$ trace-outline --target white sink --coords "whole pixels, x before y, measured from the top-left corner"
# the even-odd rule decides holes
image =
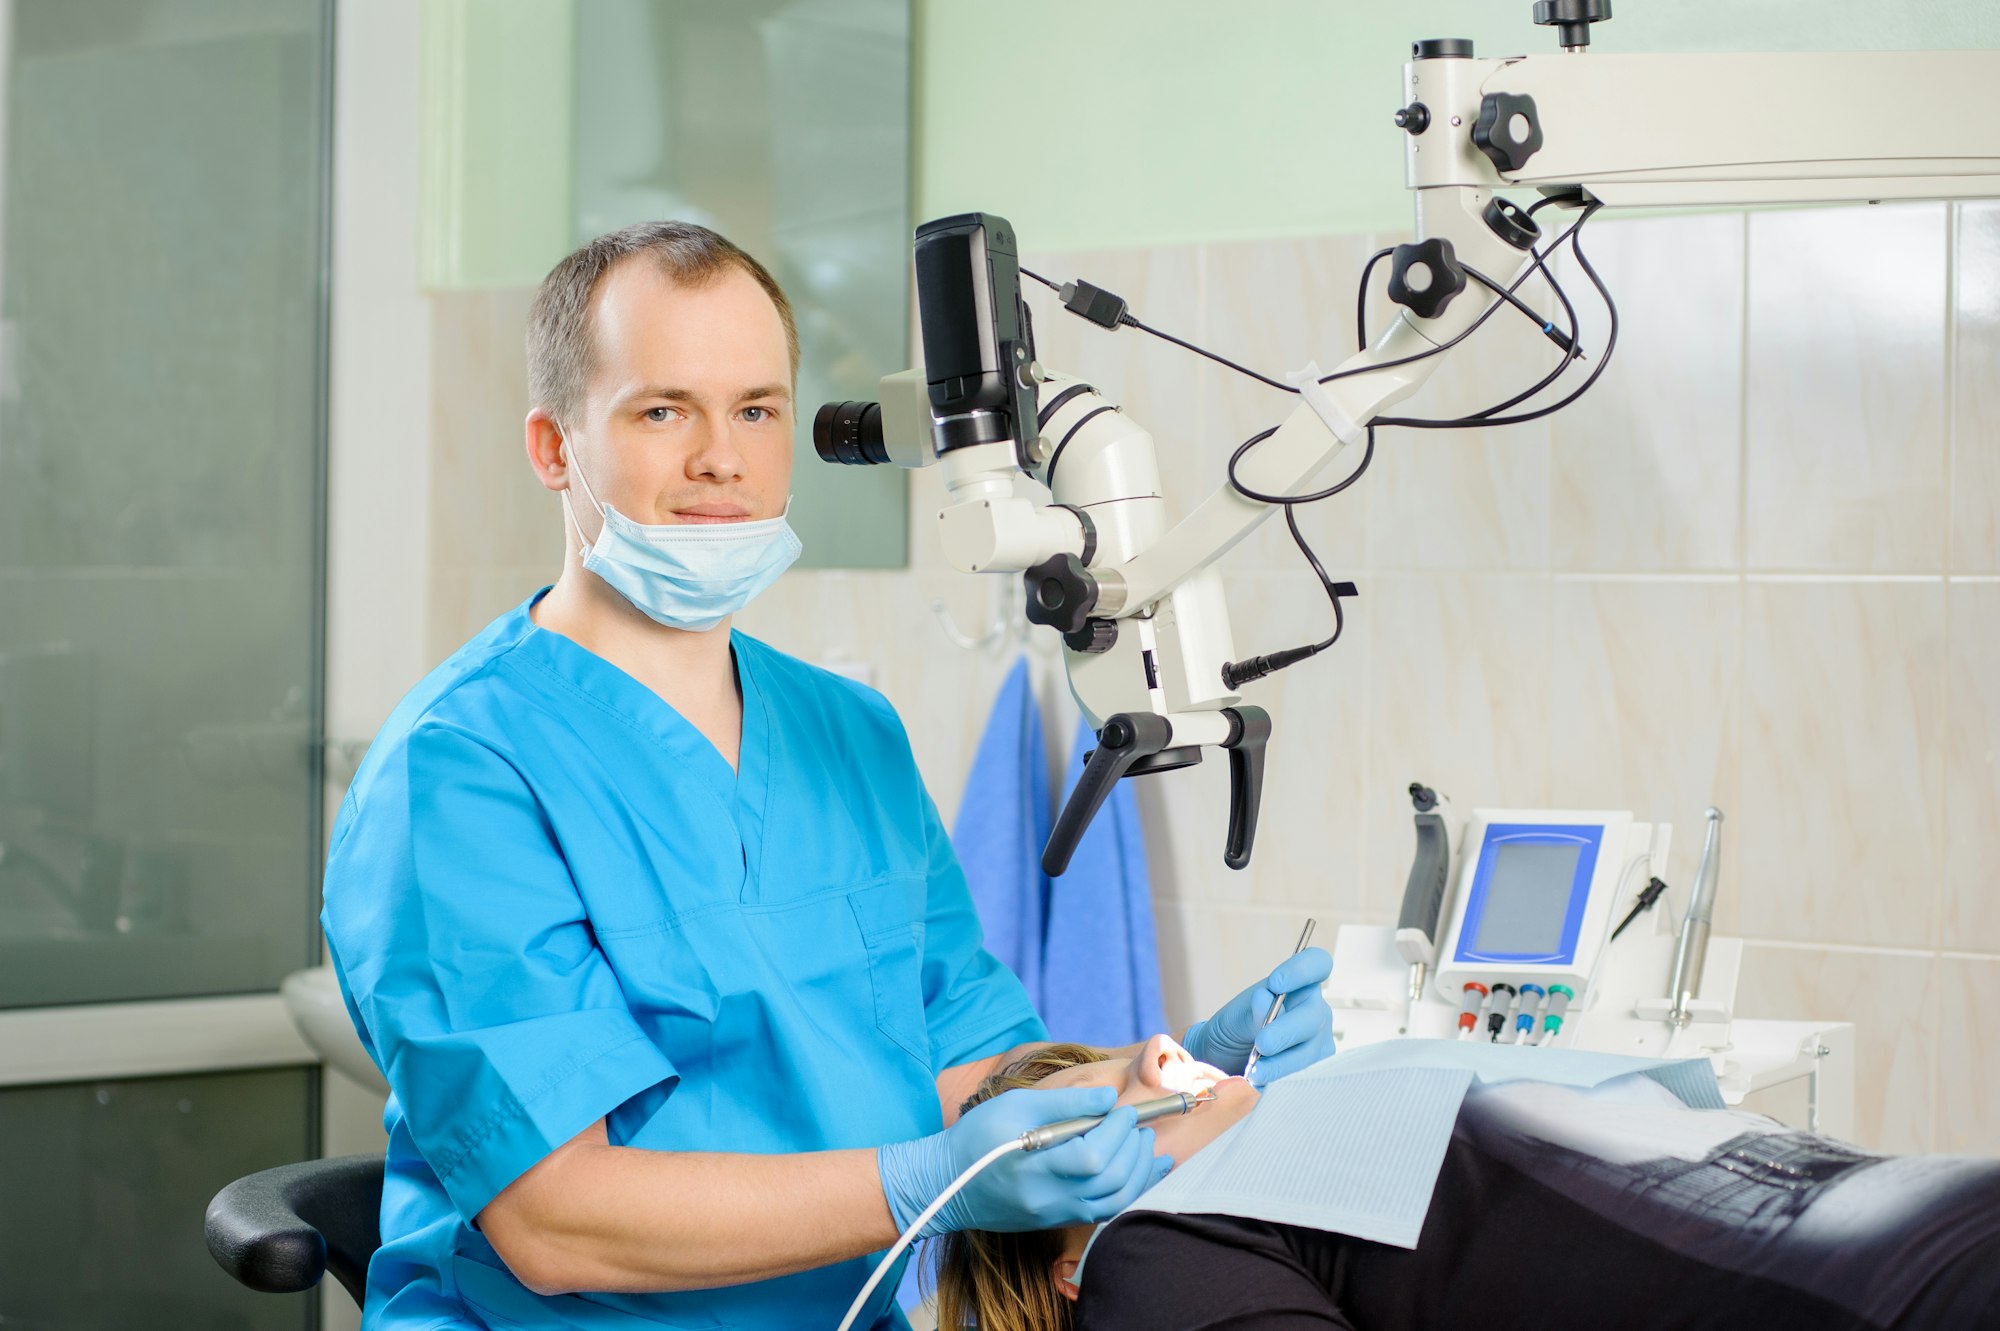
[[[390,1092],[387,1083],[365,1051],[349,1017],[332,967],[324,965],[293,972],[281,983],[281,993],[289,1013],[304,1039],[327,1063],[370,1091],[386,1096]]]

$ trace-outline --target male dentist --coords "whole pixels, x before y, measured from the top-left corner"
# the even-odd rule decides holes
[[[366,1327],[832,1327],[893,1238],[964,1166],[1027,1127],[1112,1108],[1109,1089],[1008,1093],[960,1117],[957,1108],[989,1070],[1048,1036],[1016,979],[986,952],[962,876],[895,713],[880,695],[731,631],[729,617],[778,577],[800,552],[787,520],[798,343],[787,299],[760,263],[707,228],[663,221],[607,234],[560,262],[543,283],[530,317],[527,455],[539,481],[562,498],[568,549],[559,581],[493,623],[417,686],[385,724],[343,802],[327,870],[323,923],[353,1020],[392,1088],[381,1247],[367,1276]],[[932,1227],[1047,1228],[1110,1217],[1159,1177],[1150,1134],[1122,1108],[1081,1139],[992,1166]],[[1187,1035],[1197,1058],[1241,1070],[1255,1040],[1265,1081],[1332,1053],[1324,951],[1298,954]],[[888,1279],[861,1325],[901,1327]],[[1262,1011],[1282,992],[1287,1011],[1260,1034]]]

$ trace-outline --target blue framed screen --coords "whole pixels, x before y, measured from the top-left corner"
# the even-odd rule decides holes
[[[1605,829],[1600,825],[1489,824],[1478,858],[1455,958],[1459,962],[1557,965],[1572,964]]]

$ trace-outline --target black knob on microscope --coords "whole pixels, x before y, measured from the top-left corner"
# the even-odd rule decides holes
[[[1392,253],[1392,267],[1386,293],[1394,303],[1406,307],[1421,318],[1436,318],[1466,286],[1467,278],[1463,268],[1457,261],[1450,241],[1439,236],[1419,242],[1398,244]]]
[[[1587,46],[1591,41],[1589,29],[1591,24],[1609,19],[1613,16],[1610,0],[1536,0],[1533,11],[1533,20],[1537,25],[1557,27],[1561,45],[1566,48],[1575,49]]]
[[[1093,618],[1087,621],[1081,629],[1063,634],[1065,644],[1073,651],[1085,654],[1100,654],[1109,650],[1116,645],[1119,631],[1117,621],[1111,619]]]
[[[1429,109],[1421,102],[1414,102],[1410,106],[1397,110],[1394,115],[1394,123],[1413,136],[1422,134],[1428,127],[1431,119]]]
[[[1472,142],[1503,172],[1519,172],[1543,145],[1544,140],[1533,96],[1495,93],[1483,97],[1480,113],[1471,133]]]
[[[1027,593],[1026,616],[1030,622],[1051,627],[1066,635],[1084,631],[1097,602],[1098,588],[1096,580],[1076,556],[1062,553],[1026,570],[1023,575]]]
[[[1503,241],[1519,250],[1530,250],[1540,235],[1540,228],[1527,211],[1511,200],[1497,194],[1492,196],[1481,215],[1490,229]]]

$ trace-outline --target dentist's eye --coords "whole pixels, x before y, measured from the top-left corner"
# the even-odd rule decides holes
[[[671,407],[660,406],[649,409],[644,413],[644,418],[650,423],[665,423],[678,413]]]
[[[752,406],[744,409],[743,416],[751,423],[762,423],[773,418],[773,413],[770,408],[759,406]]]

